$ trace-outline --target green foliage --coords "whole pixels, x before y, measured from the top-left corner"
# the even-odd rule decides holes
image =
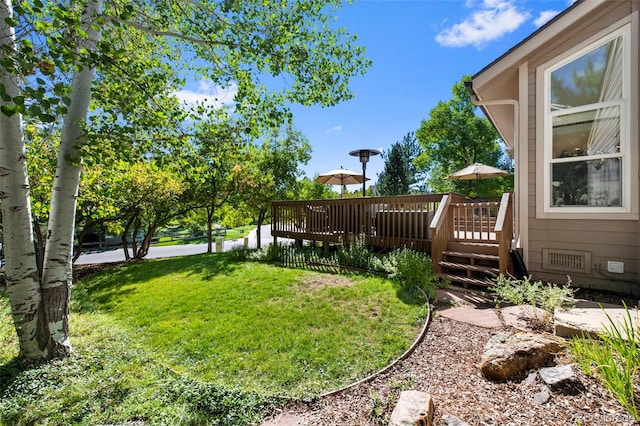
[[[288,251],[293,248],[287,245],[275,244],[270,244],[265,247],[262,247],[258,249],[243,249],[246,253],[246,259],[253,261],[258,261],[270,263],[281,263],[284,259]]]
[[[617,398],[620,403],[633,417],[636,421],[640,420],[640,415],[638,411],[638,385],[637,378],[640,371],[640,328],[634,324],[630,309],[625,305],[625,315],[622,324],[617,324],[607,315],[609,324],[600,335],[598,340],[585,336],[572,339],[570,345],[571,352],[579,365],[585,373],[597,377],[612,394]],[[637,325],[638,313],[637,308],[634,313]]]
[[[374,255],[368,246],[366,241],[366,237],[362,234],[355,237],[347,243],[342,245],[337,254],[337,260],[340,265],[363,269],[365,270],[372,269]]]
[[[377,269],[383,270],[402,287],[411,292],[416,287],[422,289],[431,300],[435,300],[435,286],[440,285],[438,280],[432,275],[432,265],[430,257],[425,254],[406,248],[402,248],[390,252],[377,262]]]
[[[237,425],[258,423],[266,412],[281,401],[273,397],[231,386],[222,386],[205,382],[176,373],[157,352],[142,344],[136,336],[122,324],[102,313],[74,314],[74,331],[75,350],[73,355],[62,362],[44,363],[26,363],[6,355],[0,355],[0,424],[13,425],[40,424],[126,424],[137,420],[150,424],[188,424]],[[0,332],[12,329],[3,318],[0,322]]]
[[[17,356],[19,352],[18,349],[15,330],[11,327],[7,326],[0,326],[0,361],[11,359]],[[12,323],[11,311],[8,296],[7,298],[6,290],[0,290],[0,325],[8,325]],[[2,381],[0,376],[0,378],[0,384]]]
[[[498,302],[509,302],[520,306],[527,313],[532,325],[536,328],[548,329],[552,324],[554,311],[558,308],[569,307],[575,305],[574,290],[570,287],[571,283],[570,277],[565,285],[561,286],[550,283],[545,284],[540,281],[532,281],[530,276],[520,280],[510,277],[504,275],[500,275],[491,288],[495,293],[498,298]],[[542,309],[543,314],[538,313],[538,308]]]
[[[382,195],[400,195],[410,193],[412,186],[416,184],[421,177],[413,161],[413,159],[420,155],[421,151],[413,132],[406,134],[403,140],[392,144],[390,151],[383,152],[382,156],[385,162],[383,171],[379,174],[377,182],[377,190]]]
[[[330,185],[326,185],[316,181],[315,179],[309,179],[305,177],[298,182],[299,186],[296,199],[303,200],[333,199],[338,197],[339,194],[332,190]]]
[[[306,137],[289,126],[283,135],[277,133],[263,143],[261,147],[249,146],[246,157],[247,161],[242,165],[238,165],[239,182],[238,186],[239,196],[242,201],[243,211],[260,227],[269,216],[271,212],[271,202],[275,200],[295,199],[298,186],[298,178],[302,173],[299,169],[299,164],[306,164],[310,158],[311,148]]]
[[[469,80],[471,76],[463,76],[462,80],[454,85],[452,90],[453,98],[445,102],[441,101],[431,110],[429,119],[422,121],[420,127],[416,132],[416,136],[423,149],[422,154],[416,158],[416,165],[429,173],[426,189],[430,192],[447,192],[453,190],[460,193],[467,194],[474,191],[484,196],[500,195],[506,189],[501,180],[505,179],[509,182],[509,178],[482,180],[478,182],[462,181],[451,181],[445,178],[457,170],[478,162],[499,167],[503,153],[499,144],[499,135],[487,119],[476,114],[477,107],[471,102],[471,98],[464,85],[464,81]]]

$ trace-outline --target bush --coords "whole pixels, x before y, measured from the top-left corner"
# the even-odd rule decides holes
[[[235,246],[227,253],[229,253],[229,257],[231,260],[240,262],[248,259],[254,250],[245,248],[241,246]]]
[[[412,288],[415,286],[421,289],[427,294],[430,299],[435,300],[435,286],[439,282],[434,279],[432,272],[432,265],[430,257],[423,253],[417,252],[406,248],[394,250],[375,263],[375,267],[388,273],[390,278],[392,278],[402,286]]]
[[[569,277],[566,285],[561,286],[550,283],[544,284],[540,281],[532,281],[530,276],[520,280],[510,277],[501,274],[497,279],[492,289],[498,297],[498,303],[506,301],[521,306],[530,321],[533,328],[546,329],[550,328],[552,324],[553,315],[556,308],[575,306],[574,290],[570,288],[571,281]],[[540,314],[538,308],[542,310],[543,314]]]
[[[365,235],[359,235],[353,239],[350,243],[346,244],[338,251],[337,258],[339,264],[343,266],[347,266],[364,269],[371,269],[374,255],[367,245]]]

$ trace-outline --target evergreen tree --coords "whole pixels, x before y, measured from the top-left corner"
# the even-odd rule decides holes
[[[413,161],[422,152],[413,132],[410,132],[400,141],[393,143],[388,153],[383,151],[382,156],[385,162],[384,170],[379,174],[377,188],[381,195],[398,195],[410,193],[412,186],[416,184],[420,179],[420,174]]]

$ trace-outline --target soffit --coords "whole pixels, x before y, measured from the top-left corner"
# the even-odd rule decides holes
[[[579,0],[570,7],[500,57],[495,60],[472,77],[474,91],[480,101],[507,99],[518,100],[522,103],[526,100],[519,99],[519,84],[518,71],[520,66],[548,44],[553,44],[554,39],[585,17],[605,4],[606,0]],[[514,131],[514,113],[512,105],[490,105],[482,108],[509,147],[513,147]]]

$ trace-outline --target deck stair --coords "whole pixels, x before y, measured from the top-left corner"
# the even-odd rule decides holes
[[[441,272],[437,276],[444,278],[451,282],[461,283],[466,289],[469,285],[487,287],[491,285],[493,279],[499,275],[499,265],[498,244],[488,243],[460,242],[449,242],[447,250],[442,252],[442,258],[439,262]]]

